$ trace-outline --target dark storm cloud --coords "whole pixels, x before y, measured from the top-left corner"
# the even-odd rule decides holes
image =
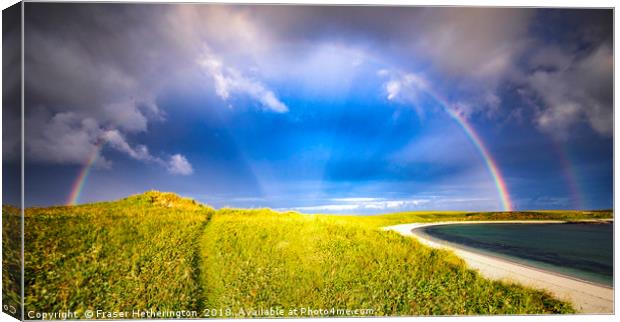
[[[18,4],[3,11],[2,42],[3,49],[2,64],[2,77],[3,83],[2,92],[3,144],[2,151],[4,162],[11,161],[15,159],[19,155],[21,131],[20,121],[21,115],[21,66],[20,62],[21,56],[21,26],[20,21],[21,15]]]
[[[377,50],[391,52],[395,57],[427,60],[435,64],[437,68],[455,75],[466,74],[473,75],[481,67],[509,52],[516,51],[534,12],[527,9],[475,8],[370,7],[306,7],[262,6],[254,9],[256,19],[261,28],[271,29],[281,38],[290,42],[325,40],[371,43]]]
[[[166,164],[171,173],[187,173],[187,166],[176,155],[161,157],[152,155],[141,145],[129,143],[128,137],[136,133],[147,132],[150,121],[165,121],[166,116],[157,104],[158,93],[166,86],[194,86],[204,83],[204,74],[210,74],[220,96],[226,100],[230,94],[245,94],[257,100],[268,108],[286,111],[286,107],[273,92],[257,81],[246,77],[235,68],[223,65],[219,58],[211,53],[202,33],[196,33],[202,18],[184,22],[184,13],[177,6],[157,5],[83,4],[56,4],[35,3],[26,5],[26,75],[28,142],[26,149],[30,161],[83,164],[97,149],[97,142],[112,132],[121,143],[107,142],[106,146],[120,151],[137,160]],[[135,158],[138,149],[146,151],[147,157]],[[99,164],[110,165],[102,155]],[[220,16],[217,10],[211,16]]]
[[[585,123],[602,135],[611,137],[613,129],[613,73],[612,12],[608,10],[547,10],[540,13],[536,22],[532,28],[539,36],[533,43],[529,56],[525,60],[527,64],[523,82],[525,83],[523,91],[524,96],[535,98],[537,102],[533,104],[536,110],[535,124],[541,129],[563,137],[567,135],[571,126]]]
[[[153,63],[158,57],[147,54],[157,48],[155,54],[160,54],[163,49],[158,48],[156,35],[158,31],[148,24],[155,8],[146,7],[140,14],[126,6],[108,5],[36,4],[26,6],[26,37],[28,86],[33,105],[67,105],[86,110],[99,110],[92,105],[99,105],[115,99],[110,96],[128,99],[138,89],[141,83],[146,81],[150,86],[156,80],[153,73]],[[145,87],[142,92],[149,91]]]
[[[147,131],[149,121],[162,121],[165,117],[156,103],[156,93],[170,68],[174,68],[170,62],[178,57],[160,42],[162,32],[151,22],[161,14],[158,6],[150,6],[137,10],[131,5],[27,4],[26,8],[25,69],[27,140],[26,148],[28,160],[59,163],[83,163],[94,153],[99,153],[97,145],[100,140],[105,140],[106,146],[119,151],[136,160],[158,164],[168,168],[171,173],[190,174],[186,158],[179,155],[153,156],[144,145],[130,145],[126,139],[129,134]],[[109,161],[102,155],[97,163],[109,167]]]
[[[21,55],[21,36],[20,12],[21,3],[18,3],[2,11],[2,203],[17,206],[21,204],[22,193],[20,160],[19,156],[21,147],[21,67],[20,61]]]
[[[186,25],[184,35],[194,34],[189,39],[207,40],[215,49],[232,62],[255,64],[266,69],[283,68],[279,72],[284,73],[304,57],[310,55],[323,43],[341,44],[346,48],[355,48],[363,52],[366,58],[378,60],[394,69],[390,73],[403,74],[422,72],[437,91],[450,93],[451,103],[467,117],[478,112],[494,118],[511,113],[502,108],[505,103],[503,88],[518,88],[525,101],[537,101],[532,107],[534,118],[529,121],[543,131],[563,135],[573,125],[583,122],[602,135],[610,135],[612,103],[611,96],[612,51],[611,10],[488,8],[355,7],[343,6],[196,6],[175,7],[170,21],[183,21]],[[551,63],[547,66],[537,60],[546,56]],[[276,54],[278,64],[266,62],[273,59]]]

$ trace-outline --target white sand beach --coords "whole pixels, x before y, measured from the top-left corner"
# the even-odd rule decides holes
[[[467,222],[452,222],[417,223],[389,226],[382,229],[397,232],[404,236],[414,237],[427,246],[438,248],[448,249],[464,260],[469,267],[478,271],[485,277],[491,279],[517,283],[534,288],[545,290],[557,298],[572,303],[575,308],[583,313],[610,314],[614,313],[614,295],[613,288],[607,287],[533,267],[520,264],[503,259],[475,252],[433,239],[421,232],[421,228],[437,225],[454,224],[499,223],[560,223],[564,221],[485,221]]]

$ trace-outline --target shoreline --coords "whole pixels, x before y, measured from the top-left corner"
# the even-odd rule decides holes
[[[560,220],[525,220],[503,221],[461,221],[403,224],[381,228],[387,231],[394,231],[406,237],[413,237],[426,246],[450,250],[466,262],[468,267],[478,271],[482,276],[494,280],[513,282],[537,289],[545,290],[555,297],[571,303],[581,313],[614,314],[614,292],[613,288],[547,270],[518,263],[502,258],[470,250],[453,244],[438,240],[423,233],[421,228],[441,225],[464,224],[491,224],[496,223],[525,224],[560,223],[583,222],[613,222],[613,219],[597,220],[564,221]]]
[[[478,255],[491,257],[500,261],[504,261],[519,266],[532,269],[540,272],[553,274],[580,282],[587,283],[592,285],[610,289],[614,287],[600,283],[579,278],[579,277],[569,275],[556,271],[550,269],[548,270],[542,267],[530,265],[526,262],[522,262],[506,257],[494,254],[492,251],[486,251],[477,249],[473,246],[461,245],[457,243],[444,240],[430,235],[421,228],[415,230],[414,234],[422,238],[427,239],[439,245],[444,248],[450,247],[474,253]]]

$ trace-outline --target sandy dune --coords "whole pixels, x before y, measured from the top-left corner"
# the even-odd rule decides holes
[[[558,298],[572,303],[576,309],[584,313],[596,313],[609,314],[614,312],[614,294],[613,289],[540,269],[523,265],[506,260],[478,253],[443,243],[424,234],[419,228],[436,225],[451,224],[492,223],[561,223],[562,221],[479,221],[475,222],[448,222],[403,224],[394,226],[384,227],[383,229],[397,232],[405,236],[414,237],[424,244],[432,247],[448,249],[452,251],[466,262],[468,266],[479,271],[484,276],[491,279],[516,282],[526,286],[545,290]]]

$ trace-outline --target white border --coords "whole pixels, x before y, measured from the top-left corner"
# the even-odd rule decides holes
[[[406,5],[429,6],[483,6],[506,7],[588,7],[615,8],[615,2],[608,0],[591,0],[587,1],[579,0],[507,0],[503,1],[495,0],[408,0],[389,0],[385,1],[373,0],[361,0],[356,1],[346,0],[317,0],[309,1],[297,0],[275,1],[222,0],[217,3],[277,3],[300,4],[320,4],[369,5]],[[405,317],[371,318],[375,321],[410,321],[414,319],[423,319],[437,321],[505,321],[509,322],[516,321],[577,321],[581,322],[598,321],[610,321],[616,317],[612,315],[559,315],[553,316],[547,315],[545,316],[483,316],[461,317]],[[615,171],[620,163],[615,153],[619,143],[614,139],[614,205],[618,202],[618,189],[615,178]],[[617,239],[614,243],[614,276],[618,276],[617,272],[618,264]],[[614,110],[615,112],[615,98],[618,93],[617,76],[615,65],[615,51],[614,53]],[[16,0],[0,0],[0,5],[3,10],[16,3]],[[618,29],[614,11],[614,45],[618,39]],[[152,0],[150,1],[135,1],[138,2],[200,2],[198,1]],[[0,322],[7,321],[16,321],[13,318],[0,312]],[[615,126],[620,116],[614,112],[614,137],[615,139],[619,131]],[[330,318],[329,321],[350,322],[350,318]],[[307,318],[302,320],[315,322],[324,320],[322,319]],[[620,305],[615,301],[615,312],[619,312]],[[118,0],[109,0],[108,2],[127,2]],[[0,166],[0,182],[2,178],[2,171]],[[54,2],[76,2],[59,0]],[[78,1],[77,2],[97,2],[96,1]],[[177,320],[157,320],[161,321],[179,321]],[[0,121],[0,137],[2,128]],[[2,56],[0,50],[0,62]],[[0,77],[0,89],[2,83]],[[0,150],[2,144],[0,139]],[[2,191],[0,187],[0,196]]]

